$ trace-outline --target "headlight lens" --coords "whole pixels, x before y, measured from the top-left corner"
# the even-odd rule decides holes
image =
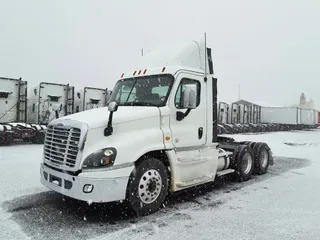
[[[105,148],[91,154],[87,157],[83,163],[82,168],[85,169],[93,169],[109,167],[113,165],[116,157],[117,152],[115,148]]]

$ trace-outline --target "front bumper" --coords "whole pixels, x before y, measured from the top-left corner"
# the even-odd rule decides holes
[[[101,172],[96,172],[86,173],[84,177],[80,175],[78,176],[73,176],[66,173],[60,172],[52,169],[48,167],[41,163],[40,169],[41,179],[41,183],[48,188],[52,190],[75,199],[84,201],[101,203],[104,202],[110,202],[124,200],[126,196],[126,189],[130,174],[127,176],[123,176],[123,172],[128,173],[132,171],[129,168],[123,169],[122,173],[118,174],[119,171],[115,174],[115,171],[105,171],[103,179],[101,176]],[[90,184],[94,187],[91,193],[84,193],[84,186]],[[118,177],[114,175],[116,175],[120,175]]]

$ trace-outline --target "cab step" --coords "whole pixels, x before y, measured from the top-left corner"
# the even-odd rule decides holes
[[[224,170],[217,172],[217,177],[219,177],[225,175],[230,174],[236,171],[233,169],[227,169],[225,170]]]

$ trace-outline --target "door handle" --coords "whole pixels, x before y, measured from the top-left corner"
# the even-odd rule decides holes
[[[203,135],[203,127],[199,127],[198,130],[198,138],[201,139]]]

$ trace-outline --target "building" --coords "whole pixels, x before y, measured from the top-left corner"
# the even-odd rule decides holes
[[[307,99],[305,93],[301,93],[300,98],[300,103],[296,106],[302,108],[314,109],[314,103],[312,99],[308,100]]]

